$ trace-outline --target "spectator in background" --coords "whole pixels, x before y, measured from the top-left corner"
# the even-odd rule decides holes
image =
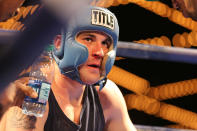
[[[189,17],[196,21],[197,21],[197,0],[172,0],[173,7],[181,11],[185,17]]]

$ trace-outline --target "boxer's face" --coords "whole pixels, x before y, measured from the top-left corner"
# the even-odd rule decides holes
[[[110,45],[112,44],[112,39],[107,35],[103,33],[94,31],[85,31],[80,33],[79,33],[76,38],[77,41],[82,44],[86,46],[89,52],[89,55],[87,61],[83,64],[79,66],[79,72],[81,80],[85,83],[89,84],[93,84],[99,81],[101,73],[101,65],[103,58],[104,57],[106,53],[108,53]]]
[[[175,8],[181,11],[185,17],[191,17],[192,19],[197,21],[197,0],[172,0],[173,6]]]

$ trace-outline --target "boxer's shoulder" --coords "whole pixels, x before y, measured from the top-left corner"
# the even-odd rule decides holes
[[[101,104],[103,108],[103,110],[109,112],[111,114],[110,112],[116,110],[121,110],[122,106],[125,106],[125,103],[124,98],[118,86],[112,81],[108,79],[106,84],[104,88],[100,91],[98,91],[99,96]]]

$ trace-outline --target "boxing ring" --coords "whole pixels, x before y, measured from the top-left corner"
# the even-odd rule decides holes
[[[118,45],[117,56],[122,57],[127,57],[131,58],[131,57],[135,58],[144,59],[150,59],[159,60],[172,61],[189,63],[193,64],[197,64],[197,60],[196,58],[197,54],[196,49],[187,49],[175,47],[174,48],[170,47],[164,47],[152,45],[144,44],[139,44],[132,42],[127,42],[119,41]]]
[[[167,128],[161,127],[154,126],[156,127],[152,126],[148,126],[136,125],[135,126],[137,129],[137,131],[194,131],[194,130],[180,129],[176,130],[178,129]]]
[[[136,125],[136,128],[140,131],[154,131],[158,130],[163,131],[174,131],[178,130],[183,131],[187,131],[190,129],[197,129],[197,113],[182,108],[171,104],[165,103],[164,100],[173,99],[185,96],[197,94],[197,78],[190,79],[169,83],[165,83],[160,85],[154,86],[151,85],[150,81],[144,78],[115,65],[112,69],[108,76],[108,78],[115,82],[118,85],[132,92],[124,95],[128,110],[137,110],[153,116],[173,122],[174,124],[167,127],[146,126],[142,125]],[[148,60],[170,62],[180,64],[178,63],[183,63],[187,65],[196,66],[197,62],[197,50],[189,48],[191,45],[195,46],[197,42],[196,34],[197,28],[197,23],[188,18],[184,18],[179,11],[173,9],[162,3],[158,1],[151,2],[143,0],[131,0],[127,1],[119,0],[102,0],[98,1],[94,1],[93,5],[94,4],[104,7],[117,6],[121,4],[126,4],[131,3],[136,4],[148,10],[153,12],[162,17],[165,17],[177,24],[178,24],[190,30],[190,33],[177,34],[173,36],[172,40],[171,40],[165,36],[158,37],[142,40],[137,40],[132,42],[118,41],[117,57],[116,61],[120,61],[127,58],[132,59]],[[6,22],[0,24],[1,29],[0,32],[0,44],[2,51],[0,52],[1,68],[2,72],[5,68],[9,68],[13,71],[13,66],[7,67],[7,64],[3,65],[4,58],[12,49],[13,44],[18,33],[20,33],[15,30],[24,30],[24,24],[18,20],[21,18],[24,18],[28,16],[33,14],[38,7],[38,5],[28,6],[24,8],[21,8],[21,14],[20,12],[15,16]],[[30,53],[26,56],[30,58],[19,70],[12,72],[13,78],[6,76],[1,75],[1,80],[10,79],[10,81],[15,79],[17,75],[13,75],[14,73],[19,75],[19,71],[22,71],[22,67],[26,68],[39,53],[43,49],[44,45],[40,46],[41,45],[31,46],[34,41],[24,48],[19,48],[19,50],[24,51],[26,47],[28,49],[35,47],[39,49],[39,51],[35,52],[37,54],[31,56]],[[42,41],[46,46],[49,40]],[[51,33],[53,34],[48,34],[48,38],[56,33]],[[12,56],[12,60],[13,59],[20,56]],[[178,15],[179,19],[176,19]],[[180,128],[178,129],[172,129],[174,128]],[[170,46],[174,45],[174,47]],[[23,47],[22,45],[19,46]],[[188,48],[181,48],[186,47]]]

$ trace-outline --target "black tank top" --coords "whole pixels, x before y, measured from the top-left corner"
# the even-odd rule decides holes
[[[44,127],[44,131],[102,131],[104,130],[105,122],[103,111],[99,100],[99,97],[95,88],[90,86],[87,86],[84,92],[82,102],[82,109],[80,115],[80,123],[79,125],[70,120],[63,112],[57,102],[52,91],[53,90],[51,90],[49,98],[49,112],[47,120]]]

